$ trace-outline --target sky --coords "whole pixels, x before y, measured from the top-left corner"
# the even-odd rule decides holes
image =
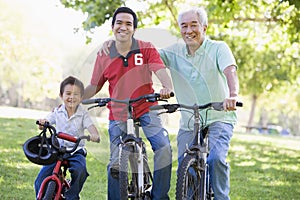
[[[69,46],[70,50],[80,48],[90,48],[92,49],[97,47],[110,37],[111,26],[110,25],[110,20],[100,27],[96,28],[93,35],[91,35],[92,39],[92,43],[87,46],[85,43],[86,42],[85,33],[82,29],[79,29],[79,33],[74,33],[74,28],[80,28],[82,23],[86,18],[87,16],[80,12],[72,9],[65,9],[59,0],[0,0],[12,6],[24,15],[24,24],[25,30],[29,32],[29,34],[36,36],[40,40],[53,40],[54,43],[61,44],[65,46]],[[169,34],[169,31],[158,28],[142,29],[138,29],[135,35],[137,38],[152,42],[156,47],[160,48],[168,46],[176,41],[176,38]],[[135,1],[128,1],[128,6],[135,10],[140,10],[144,5],[141,3],[131,3]]]

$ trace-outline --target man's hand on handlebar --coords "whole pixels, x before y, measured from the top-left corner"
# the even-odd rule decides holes
[[[162,88],[160,91],[160,97],[163,99],[169,99],[169,98],[174,96],[174,94],[171,89],[167,88]]]
[[[238,101],[238,97],[229,97],[231,98],[227,98],[223,101],[223,105],[224,111],[232,111],[236,110],[236,104]]]

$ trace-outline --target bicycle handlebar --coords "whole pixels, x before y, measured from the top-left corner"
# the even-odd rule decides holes
[[[44,127],[43,132],[46,132],[48,128],[49,132],[50,130],[51,136],[51,142],[55,149],[61,150],[63,149],[59,146],[58,146],[54,140],[55,137],[68,141],[72,142],[75,144],[72,149],[68,150],[67,149],[63,150],[66,153],[70,153],[74,152],[77,148],[81,140],[85,139],[88,141],[90,141],[90,137],[89,135],[87,136],[84,135],[84,136],[75,137],[69,134],[60,132],[58,133],[56,133],[56,128],[53,126],[49,124],[49,122],[42,124],[38,121],[36,121],[36,124]],[[99,141],[100,143],[100,140]]]
[[[208,108],[212,108],[215,110],[220,111],[224,110],[223,107],[223,102],[213,102],[202,105],[193,104],[195,105],[176,104],[170,104],[158,105],[152,106],[151,105],[150,110],[160,110],[164,109],[167,110],[166,113],[172,113],[176,111],[177,111],[178,108],[182,108],[194,110],[195,109],[200,109],[200,110]],[[243,106],[243,103],[241,102],[236,102],[236,106],[241,107]]]
[[[154,94],[149,94],[143,95],[139,97],[131,99],[129,98],[121,100],[120,99],[110,98],[103,98],[87,99],[82,101],[82,104],[86,104],[84,105],[91,104],[98,104],[87,109],[90,109],[96,107],[100,107],[104,106],[111,101],[113,102],[126,104],[129,105],[142,99],[146,99],[147,102],[163,101],[165,100],[161,98],[159,93],[152,93]],[[172,91],[169,96],[174,97],[174,93]]]

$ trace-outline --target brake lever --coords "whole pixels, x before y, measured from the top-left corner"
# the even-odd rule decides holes
[[[158,101],[162,101],[167,102],[169,101],[167,99],[163,99],[159,98]]]
[[[98,107],[98,105],[94,105],[96,106],[92,106],[87,109],[89,110],[93,108]]]
[[[167,113],[167,111],[163,112],[160,112],[156,115],[159,115]]]

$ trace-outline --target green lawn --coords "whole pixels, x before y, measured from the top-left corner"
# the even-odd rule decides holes
[[[228,160],[231,166],[231,200],[257,200],[261,199],[278,200],[292,199],[296,200],[300,199],[300,139],[291,138],[235,133],[232,142]],[[38,131],[34,120],[22,119],[8,119],[0,118],[0,200],[17,200],[26,199],[30,200],[35,199],[33,187],[33,183],[40,168],[40,166],[30,163],[22,152],[22,145],[26,139],[37,134]],[[83,200],[106,199],[106,166],[108,161],[109,151],[108,138],[105,129],[101,127],[102,132],[101,134],[102,140],[100,144],[94,143],[87,143],[88,152],[87,165],[90,175],[85,184],[81,196]],[[177,166],[176,157],[176,135],[171,135],[171,139],[173,151],[173,172],[170,195],[171,199],[175,199],[175,192],[176,170]],[[148,149],[149,156],[151,159],[151,151]]]

